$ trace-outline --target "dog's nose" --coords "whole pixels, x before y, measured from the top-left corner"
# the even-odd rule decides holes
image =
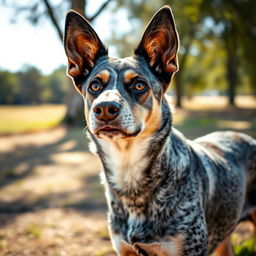
[[[121,107],[121,106],[119,103],[115,102],[101,102],[95,106],[93,110],[94,112],[95,117],[99,120],[104,121],[110,121],[116,118],[119,114]]]

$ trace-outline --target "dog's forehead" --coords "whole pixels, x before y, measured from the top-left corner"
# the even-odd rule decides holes
[[[108,71],[110,76],[111,75],[115,75],[117,77],[116,75],[121,74],[123,77],[127,71],[133,71],[134,73],[141,74],[145,74],[149,73],[145,64],[144,66],[142,62],[136,58],[132,57],[129,57],[125,58],[117,58],[119,59],[114,58],[110,58],[102,60],[95,68],[93,73],[96,74],[103,71]]]
[[[113,68],[118,72],[119,72],[124,69],[131,68],[138,69],[142,68],[140,63],[137,58],[131,57],[127,57],[125,58],[121,58],[117,59],[113,58],[109,58],[109,65]]]

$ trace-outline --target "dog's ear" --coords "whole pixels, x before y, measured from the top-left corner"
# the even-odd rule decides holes
[[[90,26],[89,22],[75,11],[72,10],[67,13],[65,25],[65,30],[64,45],[66,54],[68,58],[68,74],[73,77],[76,84],[78,83],[86,77],[93,67],[98,58],[105,55],[107,56],[107,50],[92,27]]]
[[[163,6],[154,16],[147,27],[145,31],[141,41],[138,46],[135,50],[135,55],[138,56],[144,57],[152,70],[164,83],[169,84],[171,78],[173,73],[178,70],[178,66],[177,55],[179,43],[178,35],[176,29],[174,19],[171,10],[170,6]]]

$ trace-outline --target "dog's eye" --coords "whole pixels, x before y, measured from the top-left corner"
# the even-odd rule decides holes
[[[146,89],[147,85],[142,81],[136,81],[133,86],[133,90],[134,89],[138,91],[144,91],[142,90]]]
[[[102,85],[97,81],[93,81],[89,86],[89,90],[93,92],[96,92],[101,90],[102,89]]]

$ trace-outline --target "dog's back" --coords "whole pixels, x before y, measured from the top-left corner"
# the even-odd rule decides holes
[[[206,220],[208,228],[208,233],[209,245],[213,248],[230,233],[237,222],[247,214],[249,210],[256,208],[256,140],[244,134],[230,131],[231,132],[216,132],[199,138],[192,142],[192,146],[201,162],[204,170],[207,174],[208,181],[206,181],[208,185],[208,189],[203,190],[209,192],[205,194],[205,204]],[[207,177],[203,175],[200,177]]]

